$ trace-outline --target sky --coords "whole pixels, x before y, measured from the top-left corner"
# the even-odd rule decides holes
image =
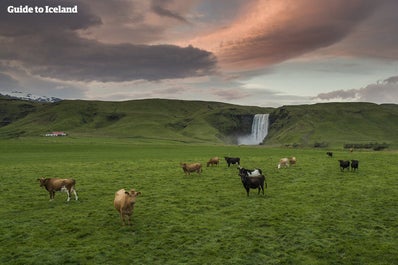
[[[351,102],[398,103],[398,7],[397,0],[159,0],[0,0],[0,92],[20,91],[37,95],[67,99],[118,101],[151,98],[215,101],[243,105],[270,107],[327,102]],[[78,13],[18,13],[19,6],[38,7],[77,7]]]

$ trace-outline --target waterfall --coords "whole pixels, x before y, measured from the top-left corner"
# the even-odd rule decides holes
[[[257,145],[263,142],[264,138],[267,136],[268,132],[268,126],[269,114],[255,114],[253,121],[250,135],[244,136],[238,138],[238,144],[251,145]]]

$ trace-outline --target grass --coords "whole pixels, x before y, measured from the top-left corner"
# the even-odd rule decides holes
[[[0,141],[0,215],[0,264],[264,264],[398,264],[397,204],[398,190],[396,152],[378,152],[360,151],[351,153],[341,150],[333,150],[334,158],[326,157],[325,150],[303,149],[283,149],[239,146],[170,144],[163,142],[150,144],[105,138],[74,139],[68,138],[23,138]],[[202,175],[185,176],[179,166],[180,161],[205,163],[213,155],[221,156],[240,156],[244,167],[260,167],[266,172],[268,187],[264,196],[252,190],[248,198],[238,176],[236,167],[227,167],[224,161],[217,167],[205,167]],[[71,177],[76,178],[80,201],[65,203],[66,193],[57,193],[53,202],[49,202],[48,192],[40,188],[36,178],[41,177]],[[132,188],[142,192],[136,203],[132,226],[122,226],[117,212],[113,207],[114,192],[121,188]],[[341,172],[336,159],[355,159],[360,161],[359,172]],[[295,155],[299,163],[289,168],[278,170],[276,166],[279,157]]]

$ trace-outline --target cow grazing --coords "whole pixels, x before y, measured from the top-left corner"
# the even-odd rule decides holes
[[[240,158],[238,157],[224,157],[226,162],[227,162],[228,166],[229,168],[231,164],[236,164],[240,165]]]
[[[350,162],[347,160],[338,160],[340,164],[340,170],[343,171],[344,171],[344,170],[346,167],[348,171],[350,167]]]
[[[122,223],[122,225],[126,225],[127,224],[131,225],[131,217],[133,213],[136,200],[136,196],[141,195],[141,192],[137,192],[133,189],[129,190],[131,191],[126,191],[125,189],[121,189],[115,193],[114,204],[115,209],[119,212]]]
[[[218,167],[219,163],[219,157],[212,157],[207,163],[207,167],[209,167],[209,165],[217,165]]]
[[[358,170],[359,162],[358,160],[351,160],[351,171],[355,171]]]
[[[262,192],[264,196],[264,183],[266,188],[267,188],[267,184],[265,181],[265,176],[263,175],[248,177],[247,175],[243,174],[239,174],[240,177],[243,185],[247,193],[247,196],[249,196],[250,189],[258,189],[258,194],[260,194],[260,189]]]
[[[50,201],[54,200],[56,190],[57,191],[66,192],[68,197],[67,198],[68,203],[70,200],[70,193],[74,192],[75,200],[78,200],[78,196],[76,191],[75,188],[75,183],[76,183],[74,179],[49,178],[45,178],[43,177],[38,179],[37,179],[40,183],[40,187],[45,187],[48,192],[49,192],[50,196]]]
[[[289,164],[292,165],[296,164],[297,160],[296,157],[290,157],[289,160]]]
[[[288,167],[289,165],[289,159],[287,158],[281,158],[279,161],[278,166],[277,166],[279,170],[281,167]]]
[[[333,152],[328,152],[326,153],[329,157],[333,157]]]
[[[259,176],[262,175],[262,170],[260,169],[247,169],[243,168],[240,166],[238,166],[239,174],[239,175],[243,175],[242,174],[249,177]]]
[[[186,175],[190,175],[191,172],[197,172],[199,175],[202,171],[202,167],[201,163],[190,163],[192,164],[185,163],[181,163],[181,166],[183,170]]]

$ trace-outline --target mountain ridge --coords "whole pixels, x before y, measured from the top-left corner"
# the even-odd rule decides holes
[[[79,137],[116,137],[133,139],[139,141],[172,141],[192,143],[236,144],[238,136],[249,135],[254,114],[263,113],[270,113],[269,132],[263,144],[273,146],[297,146],[310,147],[320,143],[324,146],[340,146],[347,143],[385,142],[389,144],[396,145],[398,141],[398,123],[393,121],[398,121],[398,105],[394,104],[354,103],[321,103],[309,105],[300,105],[284,106],[277,108],[269,108],[254,106],[244,106],[218,102],[159,99],[147,99],[116,102],[75,100],[64,100],[52,103],[34,102],[0,97],[0,138],[7,138],[40,136],[52,131],[66,131],[70,136]]]

